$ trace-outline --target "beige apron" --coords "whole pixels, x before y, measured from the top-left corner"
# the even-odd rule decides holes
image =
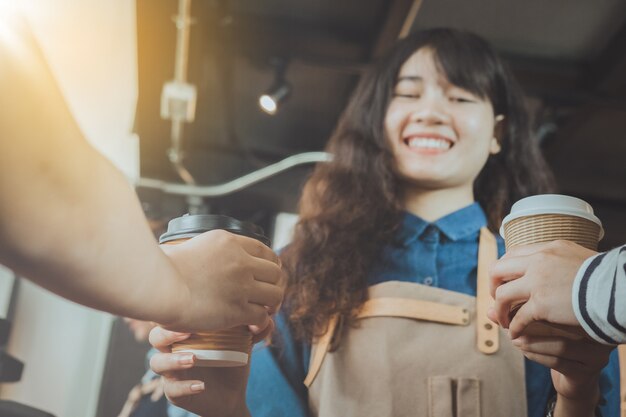
[[[497,258],[497,246],[495,238],[487,229],[481,229],[478,265],[477,297],[414,283],[390,281],[370,287],[368,300],[360,313],[358,326],[342,333],[338,350],[328,353],[328,348],[334,334],[337,320],[331,320],[328,332],[315,343],[312,350],[309,374],[304,381],[309,390],[309,404],[312,415],[326,417],[383,417],[387,416],[454,417],[527,417],[527,411],[523,357],[502,332],[486,318],[486,311],[492,301],[488,288],[488,268]]]

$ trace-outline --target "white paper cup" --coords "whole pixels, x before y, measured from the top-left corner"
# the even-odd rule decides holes
[[[512,206],[511,213],[505,217],[499,232],[505,240],[507,250],[515,246],[559,240],[568,240],[592,250],[597,250],[598,241],[603,237],[604,233],[601,222],[595,215],[592,207],[581,199],[563,195],[548,194],[528,197],[518,201]]]

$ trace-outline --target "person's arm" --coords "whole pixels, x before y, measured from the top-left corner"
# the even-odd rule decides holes
[[[156,244],[134,192],[121,173],[87,143],[68,109],[28,25],[4,3],[5,7],[0,13],[0,262],[19,274],[64,297],[91,307],[124,316],[153,321],[178,329],[195,330],[227,327],[242,324],[266,325],[269,319],[264,306],[277,307],[283,294],[278,285],[280,271],[276,255],[257,241],[220,232],[210,232],[164,252]]]
[[[573,283],[572,296],[573,309],[577,319],[586,332],[597,341],[604,344],[615,345],[626,343],[626,305],[622,300],[626,300],[626,245],[585,260],[579,270]]]
[[[548,243],[524,246],[512,249],[500,260],[495,263],[491,271],[491,290],[495,300],[494,309],[489,312],[490,318],[511,331],[513,337],[517,336],[532,322],[543,321],[558,325],[582,327],[585,333],[600,343],[612,345],[626,343],[626,305],[616,301],[626,298],[626,245],[601,254],[591,251],[571,242],[556,241]],[[521,305],[512,319],[509,312]]]

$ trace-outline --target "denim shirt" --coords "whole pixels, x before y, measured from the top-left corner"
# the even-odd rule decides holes
[[[406,212],[396,243],[384,248],[380,262],[373,267],[367,279],[371,285],[391,280],[412,282],[433,286],[474,296],[476,292],[476,282],[479,232],[487,223],[484,212],[477,202],[431,223]],[[253,417],[283,416],[302,417],[308,416],[308,394],[303,382],[308,372],[311,346],[293,339],[285,316],[280,314],[276,318],[278,335],[270,348],[259,343],[254,349],[251,361],[251,370],[247,392],[247,403]],[[529,417],[544,417],[547,403],[554,392],[549,369],[526,359],[525,364],[528,409]],[[602,409],[604,417],[619,417],[619,368],[615,351],[601,379],[601,390],[607,403]],[[502,239],[497,235],[500,256],[505,252]]]

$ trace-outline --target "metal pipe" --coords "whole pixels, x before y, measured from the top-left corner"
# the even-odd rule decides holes
[[[423,0],[414,0],[412,5],[401,28],[398,39],[402,39],[408,36],[411,32],[411,30],[416,19],[419,11],[422,5]]]
[[[182,84],[186,82],[188,62],[189,48],[190,27],[192,23],[191,18],[191,0],[179,0],[178,5],[178,14],[175,18],[177,33],[175,55],[175,62],[174,81]],[[196,183],[192,175],[189,171],[183,164],[183,158],[182,145],[184,126],[184,121],[177,117],[172,118],[171,133],[171,147],[168,151],[168,157],[174,168],[182,180],[187,184],[194,185]]]
[[[175,69],[174,80],[178,82],[186,82],[189,47],[189,36],[191,23],[191,0],[179,0],[178,14],[176,17],[175,21],[177,29],[177,36],[175,58]]]
[[[203,186],[165,182],[160,180],[145,178],[140,178],[136,186],[142,187],[156,189],[168,194],[203,197],[218,197],[233,193],[271,177],[299,165],[322,162],[330,162],[334,156],[326,152],[307,152],[288,157],[278,162],[250,173],[238,178],[222,184],[209,186]]]
[[[182,139],[183,135],[184,123],[182,120],[178,120],[172,120],[171,131],[171,140],[172,146],[168,151],[168,157],[174,168],[183,181],[188,184],[193,185],[197,183],[191,174],[183,164]]]

